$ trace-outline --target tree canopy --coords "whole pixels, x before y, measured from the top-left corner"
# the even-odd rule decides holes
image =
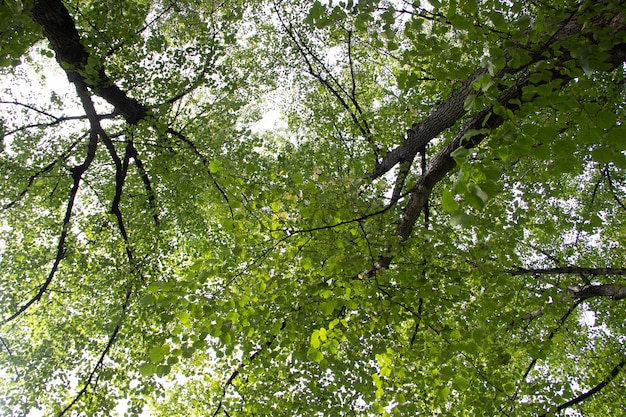
[[[511,1],[507,0],[351,0],[302,2],[298,0],[5,0],[0,3],[0,65],[4,81],[0,95],[1,168],[0,199],[0,409],[4,415],[83,415],[244,416],[437,416],[603,416],[624,414],[626,313],[626,125],[626,5],[616,0]],[[280,111],[281,121],[272,125],[262,122]]]

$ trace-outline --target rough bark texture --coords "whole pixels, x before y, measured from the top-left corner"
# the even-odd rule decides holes
[[[81,42],[79,34],[72,18],[61,0],[42,0],[36,1],[31,11],[31,18],[42,27],[43,34],[48,40],[56,55],[56,59],[66,72],[70,81],[74,83],[82,81],[89,86],[92,93],[98,95],[114,106],[116,112],[124,117],[129,124],[135,124],[146,117],[149,109],[136,100],[130,97],[110,80],[103,68],[103,63],[98,61],[98,68],[92,68],[97,72],[97,76],[88,78],[85,76],[90,54]]]
[[[420,150],[445,130],[453,126],[467,113],[464,107],[465,100],[472,94],[480,95],[472,86],[477,79],[488,72],[487,68],[481,68],[476,71],[442,104],[422,122],[414,123],[407,133],[406,140],[400,145],[388,152],[370,173],[370,179],[378,178],[402,161],[412,160]],[[520,74],[534,64],[547,59],[546,52],[556,55],[556,50],[562,58],[568,55],[568,51],[559,48],[555,50],[551,49],[554,45],[563,40],[575,36],[587,37],[590,41],[595,43],[593,36],[593,28],[613,28],[616,33],[624,28],[624,16],[620,15],[610,16],[599,15],[590,22],[581,22],[576,14],[572,14],[569,18],[564,20],[557,31],[546,41],[541,44],[534,44],[520,45],[521,49],[534,51],[529,62],[522,67],[516,68],[512,67],[510,61],[495,75],[494,79],[501,79],[507,75]],[[625,46],[621,45],[612,52],[611,64],[615,66],[624,61]],[[509,98],[521,98],[521,88],[517,93]],[[510,53],[505,53],[505,57],[510,57]]]
[[[620,286],[608,284],[604,285],[589,285],[585,286],[569,287],[568,290],[572,295],[574,297],[580,299],[585,299],[597,297],[609,297],[615,300],[626,299],[626,286]]]
[[[554,46],[557,42],[573,37],[579,37],[596,44],[592,31],[599,29],[611,29],[615,34],[626,30],[623,14],[596,16],[591,22],[583,22],[573,13],[548,40],[539,45],[526,45],[528,49],[536,51],[532,54],[531,62],[520,68],[512,68],[509,62],[494,78],[506,77],[515,80],[510,87],[503,89],[496,102],[505,109],[512,111],[518,110],[521,103],[533,101],[534,97],[523,97],[524,87],[530,85],[531,65],[544,60],[551,60],[556,64],[572,59],[568,50]],[[495,129],[503,124],[506,118],[493,112],[493,105],[484,108],[462,125],[454,138],[439,152],[433,156],[427,170],[413,188],[408,191],[409,199],[395,233],[403,241],[409,238],[420,215],[426,206],[434,186],[457,166],[452,154],[459,147],[470,149],[477,146],[487,137],[488,133],[481,133],[467,137],[470,130]],[[486,73],[488,69],[481,68],[469,77],[458,90],[423,122],[413,124],[407,135],[407,139],[400,145],[389,152],[370,174],[371,180],[382,176],[400,162],[412,161],[420,150],[445,130],[453,126],[467,114],[464,108],[465,99],[472,94],[480,94],[472,88],[473,82],[480,76]],[[626,62],[626,43],[619,43],[610,50],[609,69],[612,70]],[[389,267],[394,257],[388,253],[380,256],[377,262],[369,269],[361,273],[359,277],[371,277],[378,271]],[[564,85],[571,81],[572,77],[553,68],[551,82],[558,80]]]

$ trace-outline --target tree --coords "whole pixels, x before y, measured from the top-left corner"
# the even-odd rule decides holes
[[[154,415],[559,415],[617,415],[624,407],[625,265],[626,168],[624,116],[625,6],[617,1],[510,2],[506,1],[418,2],[370,0],[330,2],[158,1],[38,1],[3,1],[1,65],[10,84],[2,91],[2,182],[1,331],[2,409],[7,414],[24,415],[36,408],[52,415],[107,415],[122,404],[130,416],[147,409]],[[281,108],[285,127],[254,129],[270,105]],[[60,69],[75,91],[65,93],[45,80]],[[30,91],[14,87],[26,78],[42,84]]]

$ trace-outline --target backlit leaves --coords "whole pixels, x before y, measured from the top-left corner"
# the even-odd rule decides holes
[[[618,1],[600,5],[485,1],[410,3],[380,1],[298,2],[188,1],[170,2],[49,2],[66,7],[87,54],[78,79],[65,67],[81,96],[16,89],[2,90],[2,151],[0,293],[5,321],[43,288],[42,294],[1,328],[2,409],[7,414],[26,414],[36,407],[48,414],[109,414],[124,403],[135,416],[148,409],[155,415],[537,415],[567,404],[568,412],[607,416],[622,406],[623,377],[616,366],[623,362],[624,313],[622,304],[596,288],[623,288],[625,134],[622,6]],[[0,57],[12,84],[19,85],[23,61],[41,74],[58,65],[47,48],[34,59],[43,32],[30,21],[28,3],[7,2],[0,7],[1,33],[11,33]],[[139,122],[129,125],[103,91],[111,83],[148,109]],[[258,127],[259,118],[280,111],[285,122],[276,128]],[[98,141],[89,167],[81,166],[94,134]],[[605,379],[608,384],[582,403],[572,403]],[[56,261],[60,267],[47,287],[41,287]],[[64,221],[69,197],[77,201]],[[80,174],[80,192],[71,191]]]

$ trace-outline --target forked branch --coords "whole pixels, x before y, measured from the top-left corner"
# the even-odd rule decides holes
[[[91,131],[87,154],[82,164],[74,167],[71,171],[73,180],[73,184],[69,194],[68,203],[67,203],[60,236],[57,246],[57,251],[53,265],[45,281],[39,288],[35,296],[22,305],[16,312],[3,320],[4,325],[5,324],[15,319],[23,313],[30,307],[41,299],[51,283],[65,254],[65,246],[67,237],[70,230],[70,223],[74,205],[80,186],[83,175],[92,163],[95,156],[98,140],[97,134]]]

